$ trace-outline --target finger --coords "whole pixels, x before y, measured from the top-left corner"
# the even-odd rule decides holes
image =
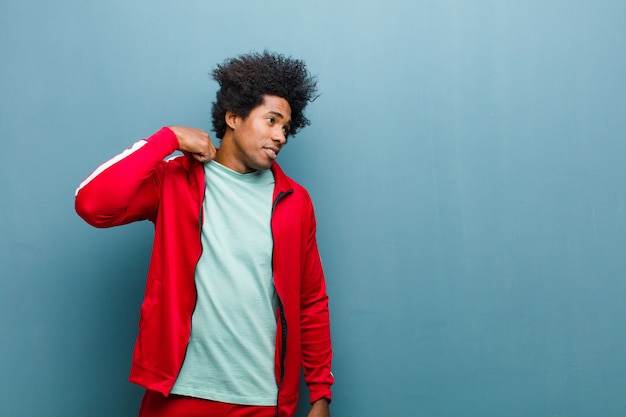
[[[214,159],[216,153],[214,152],[211,152],[207,153],[192,153],[192,156],[198,161],[202,163],[205,163],[213,159]]]
[[[202,163],[204,163],[210,160],[207,156],[201,153],[192,153],[193,158]]]

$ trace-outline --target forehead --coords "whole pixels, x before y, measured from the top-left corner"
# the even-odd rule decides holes
[[[265,95],[264,98],[263,103],[257,107],[257,110],[264,112],[269,112],[278,113],[288,120],[291,116],[291,108],[287,100],[281,97],[270,95]]]

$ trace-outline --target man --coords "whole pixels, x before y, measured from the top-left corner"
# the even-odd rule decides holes
[[[284,174],[275,161],[290,136],[309,123],[302,110],[316,98],[316,82],[302,61],[267,52],[243,55],[218,65],[212,74],[220,86],[212,113],[214,130],[222,142],[218,151],[203,130],[178,126],[166,127],[100,166],[76,190],[76,212],[93,227],[110,227],[148,219],[155,224],[153,249],[129,380],[147,388],[139,413],[140,417],[173,416],[292,416],[296,409],[301,366],[310,392],[311,417],[328,417],[333,377],[331,370],[331,348],[327,293],[316,241],[316,226],[312,203],[305,189]],[[164,160],[178,149],[183,155]]]

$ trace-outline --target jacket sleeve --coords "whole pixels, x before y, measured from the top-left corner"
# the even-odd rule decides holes
[[[178,148],[178,141],[174,133],[168,128],[163,128],[149,138],[138,141],[130,148],[101,165],[88,177],[80,184],[75,194],[75,210],[89,224],[96,227],[110,227],[145,219],[154,220],[157,211],[164,165],[164,158],[173,153]]]
[[[324,275],[316,240],[316,220],[311,206],[309,228],[306,245],[306,255],[304,272],[301,289],[301,340],[302,360],[305,381],[309,390],[311,403],[323,398],[332,400],[331,386],[335,380],[331,370],[332,352],[328,300]]]

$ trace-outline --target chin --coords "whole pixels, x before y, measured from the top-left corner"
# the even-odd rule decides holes
[[[263,163],[257,164],[256,170],[263,170],[268,169],[271,167],[274,162],[275,161],[270,161],[266,163]]]
[[[272,166],[273,162],[266,164],[256,164],[253,166],[247,166],[247,172],[253,172],[261,170],[265,170],[270,168]]]

